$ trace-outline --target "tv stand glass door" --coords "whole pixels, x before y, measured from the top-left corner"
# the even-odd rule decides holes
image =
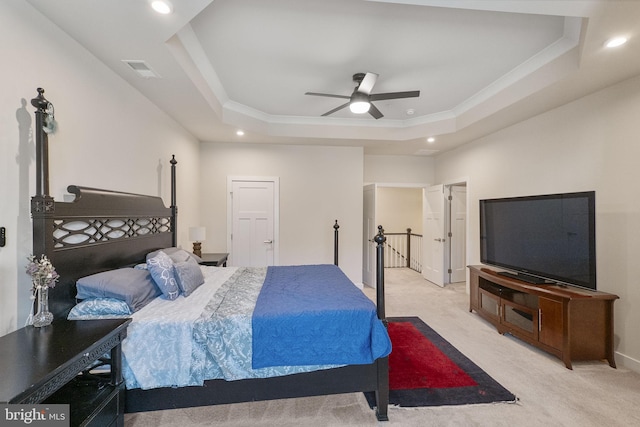
[[[481,310],[483,315],[487,316],[497,323],[498,329],[503,333],[513,329],[517,330],[521,334],[525,335],[533,339],[537,339],[538,335],[539,312],[538,305],[538,298],[534,296],[506,287],[498,285],[483,278],[479,278],[479,305],[478,309]]]

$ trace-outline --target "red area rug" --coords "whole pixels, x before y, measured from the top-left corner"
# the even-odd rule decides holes
[[[389,360],[390,404],[405,407],[457,405],[508,401],[513,402],[517,398],[508,391],[417,317],[403,317],[401,318],[389,318],[389,333],[393,347]],[[371,407],[375,405],[374,393],[364,393]]]

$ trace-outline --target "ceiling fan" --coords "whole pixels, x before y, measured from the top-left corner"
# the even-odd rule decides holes
[[[336,112],[348,106],[353,113],[360,114],[368,113],[377,120],[383,116],[379,109],[374,106],[370,101],[386,100],[416,97],[420,96],[420,91],[411,91],[370,94],[378,78],[378,74],[368,72],[366,73],[357,73],[353,75],[353,81],[357,84],[351,96],[309,92],[304,93],[308,95],[348,99],[348,102],[333,109],[321,115],[327,116]]]

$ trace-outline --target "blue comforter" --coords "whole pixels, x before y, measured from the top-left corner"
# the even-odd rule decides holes
[[[375,305],[355,286],[336,265],[305,265],[269,267],[252,316],[253,341],[252,346],[252,365],[254,369],[267,367],[333,364],[370,364],[378,358],[387,356],[391,351],[391,343],[385,327],[377,317]]]

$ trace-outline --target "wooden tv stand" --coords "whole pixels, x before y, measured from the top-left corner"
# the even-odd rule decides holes
[[[494,325],[500,334],[509,333],[561,359],[568,369],[572,369],[572,361],[583,360],[599,360],[606,359],[611,367],[615,367],[613,343],[613,303],[619,297],[613,294],[554,284],[535,285],[516,279],[499,275],[498,271],[482,266],[470,266],[470,309]]]

